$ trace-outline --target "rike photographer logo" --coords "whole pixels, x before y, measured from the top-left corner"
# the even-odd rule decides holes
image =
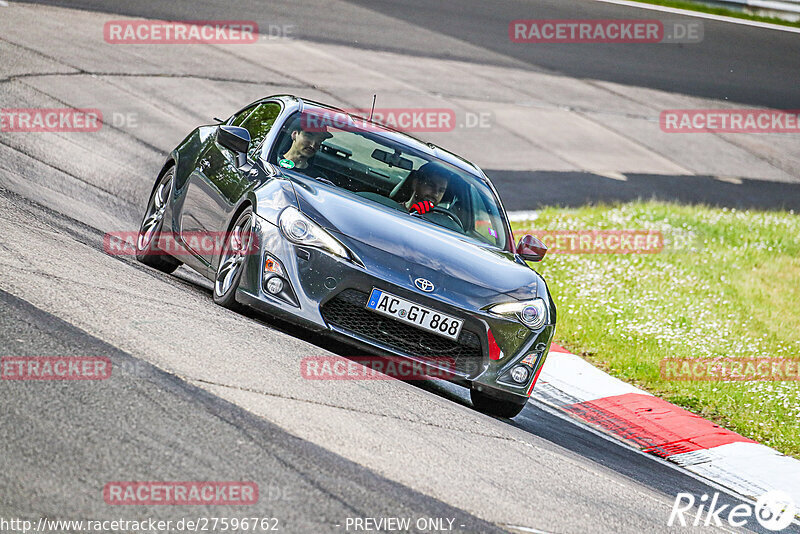
[[[778,490],[774,490],[766,493],[757,499],[755,505],[741,503],[732,507],[728,504],[719,504],[719,492],[715,492],[709,501],[709,495],[703,494],[698,500],[691,493],[678,493],[666,526],[679,525],[683,527],[690,526],[710,526],[723,527],[725,522],[732,527],[745,527],[750,517],[755,517],[756,521],[765,529],[771,531],[781,531],[791,524],[797,511],[792,498],[788,493]],[[692,509],[695,504],[699,504],[695,513]]]

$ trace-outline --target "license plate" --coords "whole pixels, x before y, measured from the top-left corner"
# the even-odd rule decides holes
[[[464,321],[420,305],[373,287],[366,308],[378,313],[415,326],[422,329],[453,340],[458,339]]]

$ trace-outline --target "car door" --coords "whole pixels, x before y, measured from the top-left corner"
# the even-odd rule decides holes
[[[274,101],[267,101],[248,108],[234,116],[228,124],[246,128],[252,137],[248,157],[248,163],[240,169],[237,164],[236,153],[223,147],[214,139],[200,156],[187,186],[186,201],[181,222],[181,233],[186,246],[201,260],[206,267],[211,266],[214,255],[219,253],[215,246],[208,246],[221,241],[221,233],[228,229],[224,227],[241,198],[257,175],[258,169],[252,166],[252,161],[261,143],[271,128],[281,111],[281,103]],[[211,236],[212,240],[198,238],[198,236]]]

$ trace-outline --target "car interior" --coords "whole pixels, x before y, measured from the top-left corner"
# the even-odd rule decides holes
[[[419,169],[430,160],[409,150],[404,151],[393,143],[389,143],[376,133],[365,131],[345,131],[331,130],[332,136],[324,141],[316,155],[309,159],[309,169],[313,168],[324,176],[316,179],[347,190],[369,200],[403,211],[408,212],[404,204],[411,198],[413,181]],[[456,169],[449,173],[448,186],[441,200],[434,209],[422,216],[425,220],[486,243],[505,248],[505,240],[502,220],[498,214],[490,215],[494,210],[486,206],[486,202],[470,183]],[[288,151],[292,143],[291,133],[300,123],[300,117],[287,121],[267,161],[274,164]],[[305,175],[302,170],[294,170]]]

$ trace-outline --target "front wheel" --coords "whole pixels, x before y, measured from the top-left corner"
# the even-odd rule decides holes
[[[142,263],[168,274],[173,272],[182,263],[157,247],[163,226],[164,217],[172,192],[174,173],[174,165],[161,174],[153,191],[138,233],[136,245],[136,259]]]
[[[213,299],[217,304],[230,309],[237,308],[235,297],[244,268],[244,263],[253,241],[252,235],[253,211],[248,207],[238,217],[227,234],[215,279],[213,294]]]
[[[481,392],[471,388],[470,395],[474,408],[483,413],[511,419],[519,414],[524,408],[527,402],[527,398],[522,402],[497,399],[489,396]]]

